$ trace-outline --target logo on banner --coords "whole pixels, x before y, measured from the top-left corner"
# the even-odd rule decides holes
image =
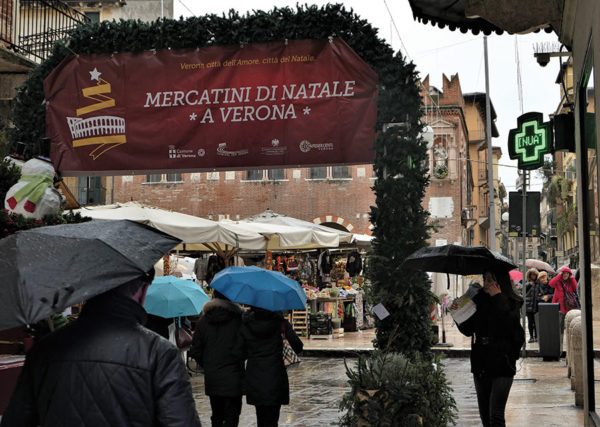
[[[217,149],[217,155],[224,156],[228,156],[232,157],[237,156],[242,156],[248,154],[249,150],[247,149],[243,149],[235,151],[230,151],[226,150],[226,147],[227,143],[225,142],[223,143],[219,143],[219,145]]]
[[[106,94],[111,94],[111,84],[100,77],[101,73],[95,67],[90,73],[90,77],[92,81],[96,80],[97,84],[92,86],[83,88],[81,92],[84,97],[96,102],[77,109],[76,112],[77,117],[66,117],[72,139],[73,148],[91,145],[99,145],[89,155],[95,160],[109,150],[126,142],[125,127],[125,119],[120,117],[103,115],[85,118],[78,117],[87,114],[116,106],[115,100]]]
[[[265,155],[271,155],[269,156],[278,155],[283,155],[286,153],[287,147],[285,147],[279,146],[280,142],[278,139],[273,139],[271,142],[271,146],[269,147],[262,147],[261,149],[261,153]]]
[[[323,151],[333,150],[334,148],[334,144],[332,143],[316,144],[311,144],[308,140],[304,140],[300,142],[299,147],[302,152],[305,153],[309,152],[312,149]]]
[[[170,145],[168,146],[169,150],[169,158],[172,159],[176,159],[195,158],[196,154],[190,149],[177,149],[174,145]]]

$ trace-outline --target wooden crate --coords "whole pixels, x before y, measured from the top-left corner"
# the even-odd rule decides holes
[[[295,332],[303,336],[308,336],[308,312],[305,310],[293,310],[291,314],[291,318],[290,322],[293,327]]]

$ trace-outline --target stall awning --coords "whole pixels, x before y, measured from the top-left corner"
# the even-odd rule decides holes
[[[409,0],[414,18],[420,22],[436,25],[442,28],[447,27],[453,31],[457,29],[464,33],[470,31],[474,34],[482,33],[487,34],[494,32],[501,34],[505,31],[511,34],[523,34],[543,29],[548,32],[554,31],[559,35],[561,25],[563,0]]]

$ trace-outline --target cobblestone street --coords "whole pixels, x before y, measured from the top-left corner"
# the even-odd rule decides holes
[[[566,376],[566,368],[563,360],[556,362],[543,362],[541,358],[529,358],[519,362],[519,370],[515,378],[507,408],[507,426],[554,426],[583,425],[583,410],[575,407],[573,393],[570,388],[570,383]],[[342,413],[337,409],[342,396],[347,389],[344,358],[326,358],[304,357],[301,365],[289,371],[290,385],[290,405],[281,407],[280,426],[315,426],[336,425]],[[475,392],[468,358],[449,358],[444,361],[446,368],[446,374],[453,388],[459,411],[457,426],[476,426],[480,425]],[[203,375],[197,375],[191,380],[199,414],[204,425],[210,425],[210,403],[204,392]],[[256,426],[254,407],[246,404],[244,400],[239,426]],[[347,359],[350,367],[355,365],[355,359]]]

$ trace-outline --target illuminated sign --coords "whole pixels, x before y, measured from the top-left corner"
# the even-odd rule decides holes
[[[550,153],[552,145],[552,124],[549,122],[544,123],[542,113],[535,112],[529,112],[517,118],[518,127],[509,131],[508,144],[509,155],[511,159],[518,159],[518,169],[536,169],[543,166],[544,158],[544,154]]]

